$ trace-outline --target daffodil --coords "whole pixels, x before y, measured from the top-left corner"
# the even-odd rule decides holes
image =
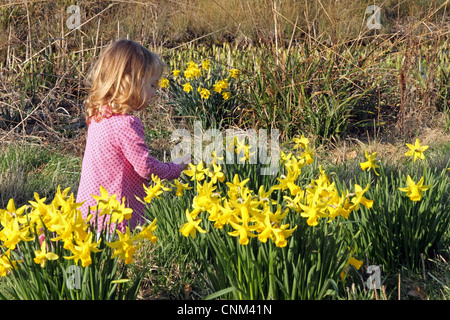
[[[241,194],[242,189],[244,188],[246,184],[250,179],[250,178],[245,179],[241,181],[238,174],[235,174],[233,178],[232,182],[226,182],[226,186],[227,185],[229,189],[228,193],[230,196],[237,195]]]
[[[263,222],[258,225],[258,240],[263,243],[266,243],[268,239],[273,237],[275,229],[274,225],[270,220],[270,219],[269,215],[265,215],[265,218]]]
[[[40,264],[41,267],[44,268],[47,261],[50,260],[56,260],[59,258],[58,255],[52,252],[47,252],[46,248],[47,244],[44,240],[41,244],[40,250],[36,250],[34,251],[35,255],[34,261],[36,264]]]
[[[35,238],[29,236],[29,226],[18,225],[20,224],[17,218],[14,218],[3,225],[3,229],[0,232],[0,239],[3,243],[3,245],[9,249],[14,250],[19,242],[24,241],[30,241]]]
[[[423,177],[419,180],[417,184],[413,181],[411,177],[408,174],[407,178],[407,181],[408,187],[403,188],[399,188],[400,191],[405,192],[408,197],[413,201],[420,201],[422,197],[424,191],[425,191],[432,187],[429,185],[423,185],[424,181]]]
[[[214,185],[215,183],[216,185],[217,181],[223,182],[225,180],[225,176],[223,172],[220,164],[216,165],[217,164],[213,163],[213,170],[209,172],[209,176]]]
[[[151,203],[152,199],[155,198],[159,198],[160,195],[165,191],[170,191],[171,189],[165,186],[160,179],[152,174],[152,180],[154,183],[153,185],[148,187],[144,184],[144,189],[146,193],[146,198],[145,196],[144,201],[147,203]]]
[[[375,163],[375,159],[377,152],[375,152],[369,155],[366,149],[365,152],[365,156],[367,160],[368,161],[360,163],[361,169],[369,171],[371,169],[373,169],[376,175],[379,175],[376,170],[376,169],[380,167],[380,166]]]
[[[122,199],[122,203],[118,203],[116,207],[114,207],[111,213],[111,218],[110,222],[113,223],[117,222],[118,223],[122,223],[124,219],[125,220],[129,220],[131,217],[133,210],[130,208],[126,207],[125,198],[124,196]]]
[[[62,191],[61,190],[60,186],[58,184],[57,191],[53,200],[52,199],[52,204],[53,204],[57,207],[62,207],[68,201],[70,197],[68,194],[70,190],[70,187],[67,188]]]
[[[227,89],[228,85],[229,85],[227,81],[225,80],[218,80],[213,86],[213,90],[218,93],[220,93],[224,90]]]
[[[46,198],[40,198],[40,197],[35,191],[34,196],[34,197],[36,201],[29,201],[30,204],[32,209],[28,216],[29,216],[30,220],[29,221],[30,229],[33,233],[35,229],[38,233],[39,232],[43,229],[43,225],[47,219],[47,214],[49,209],[47,204],[45,204]]]
[[[250,193],[244,194],[241,193],[241,197],[234,199],[230,199],[230,206],[232,209],[232,213],[235,217],[235,220],[241,222],[245,225],[249,224],[254,216],[258,215],[262,209],[259,208],[260,204],[259,199],[251,194]]]
[[[211,207],[208,211],[210,213],[209,218],[210,221],[214,222],[214,227],[218,229],[222,229],[230,220],[234,215],[234,209],[230,207],[229,200],[225,198],[223,202],[223,206],[218,203],[217,203]]]
[[[292,153],[286,154],[282,151],[280,151],[280,164],[283,165],[287,163],[291,158],[292,157]]]
[[[11,258],[11,253],[9,249],[6,252],[0,256],[0,276],[5,277],[6,277],[7,273],[8,272],[12,270],[14,268],[16,268],[17,262],[18,261],[12,261]]]
[[[56,203],[57,198],[56,198],[52,201],[52,205],[53,205],[60,210],[62,216],[63,215],[71,215],[76,210],[80,207],[81,207],[82,203],[76,203],[73,193],[71,193],[70,196],[62,198],[57,202]]]
[[[161,78],[159,81],[159,83],[158,83],[161,88],[167,88],[169,85],[169,80],[165,78]]]
[[[276,200],[271,199],[271,196],[274,190],[273,188],[269,188],[269,190],[267,191],[265,191],[264,185],[260,185],[258,192],[259,199],[262,203],[265,202],[269,203],[270,204],[275,204],[277,203]]]
[[[274,229],[274,241],[276,246],[279,247],[284,247],[288,244],[286,239],[291,236],[294,231],[296,230],[297,226],[291,229],[288,229],[289,225],[290,224],[284,224],[279,227]]]
[[[174,69],[172,73],[174,77],[178,77],[180,74],[180,70],[175,69],[175,71]]]
[[[174,184],[171,184],[172,186],[176,188],[176,195],[180,197],[183,196],[183,191],[185,190],[189,190],[193,188],[188,186],[190,185],[187,183],[184,184],[182,183],[177,179],[175,179],[174,182]]]
[[[198,65],[191,61],[190,61],[187,68],[184,72],[184,75],[186,79],[190,79],[194,78],[200,74],[201,73],[201,69],[198,66]]]
[[[292,139],[295,144],[294,147],[294,149],[299,149],[301,148],[306,149],[309,145],[309,139],[308,139],[302,134],[303,135],[299,138],[295,137]]]
[[[101,211],[100,215],[106,214],[110,214],[113,208],[117,203],[117,194],[112,195],[110,196],[107,190],[102,186],[100,186],[100,196],[94,195],[91,196],[97,201],[97,206],[94,206],[90,208],[91,210],[96,211],[98,207]]]
[[[324,210],[326,208],[326,204],[318,204],[312,203],[307,205],[300,203],[299,204],[300,207],[303,211],[299,214],[303,217],[309,218],[307,220],[307,224],[310,226],[317,226],[319,218],[323,217],[327,217],[327,215]]]
[[[209,60],[207,59],[206,59],[202,61],[202,68],[205,70],[209,70],[211,66],[211,64]]]
[[[355,267],[356,270],[359,270],[361,267],[363,263],[363,261],[358,260],[351,256],[344,267],[344,269],[340,274],[341,279],[344,279],[346,275],[348,268],[350,265],[354,267]]]
[[[201,98],[207,100],[205,99],[209,99],[210,95],[211,94],[209,90],[205,88],[198,88],[200,89],[199,91]]]
[[[186,237],[190,236],[194,238],[195,238],[196,234],[197,231],[201,233],[206,233],[207,231],[201,228],[199,225],[201,223],[202,219],[200,219],[194,220],[191,214],[187,208],[185,213],[187,220],[187,222],[181,227],[180,232]]]
[[[287,166],[287,176],[283,175],[279,178],[276,179],[281,182],[277,185],[274,185],[272,189],[277,190],[279,189],[284,190],[289,189],[291,193],[294,197],[297,193],[301,191],[301,187],[297,185],[297,180],[300,174],[300,172],[299,168],[294,169],[294,170],[289,166]]]
[[[368,209],[370,209],[373,205],[373,200],[368,199],[363,196],[365,192],[369,189],[370,184],[367,184],[366,188],[362,189],[361,185],[355,184],[355,195],[351,200],[352,204],[353,202],[352,209],[354,210],[358,210],[361,203],[363,205]]]
[[[211,158],[211,162],[212,164],[216,164],[219,161],[223,161],[224,159],[224,157],[222,157],[218,156],[215,150],[213,152],[212,150]]]
[[[305,149],[305,150],[300,156],[301,158],[305,160],[306,164],[310,164],[314,162],[314,149],[311,149],[308,145]]]
[[[288,196],[283,196],[283,199],[287,201],[287,202],[286,206],[293,209],[295,211],[299,213],[303,210],[302,209],[299,204],[300,204],[304,201],[305,197],[305,191],[303,190],[298,191],[296,194],[293,198]]]
[[[212,181],[202,183],[197,182],[197,195],[193,199],[192,206],[194,210],[191,214],[194,218],[199,212],[203,211],[207,211],[211,209],[213,205],[217,204],[220,199],[220,194],[215,192],[217,186],[214,185]]]
[[[142,227],[142,230],[136,235],[136,239],[146,239],[152,242],[153,243],[155,243],[158,239],[154,234],[155,229],[156,231],[157,225],[156,227],[157,220],[156,216],[155,218],[151,223],[150,225]]]
[[[55,241],[62,240],[64,243],[64,248],[69,249],[72,247],[75,236],[76,237],[81,240],[83,240],[88,236],[87,230],[88,226],[87,222],[92,218],[92,214],[88,216],[87,219],[83,219],[81,213],[77,213],[77,214],[70,218],[61,217],[58,223],[53,225],[51,231],[56,232],[58,235],[50,240]]]
[[[11,219],[18,219],[19,223],[23,224],[26,223],[28,218],[23,214],[25,211],[27,206],[25,205],[21,206],[20,208],[16,208],[15,204],[13,199],[9,199],[6,209],[0,209],[0,220],[1,222],[5,221],[9,221]]]
[[[193,180],[199,181],[204,180],[209,171],[209,169],[204,167],[203,161],[201,161],[196,165],[189,163],[189,169],[187,169],[183,171],[186,175],[191,177],[191,181],[195,181]]]
[[[240,74],[240,70],[236,69],[232,69],[228,71],[230,72],[229,73],[230,77],[235,78],[237,78]]]
[[[229,221],[229,224],[233,227],[234,231],[230,232],[227,233],[230,235],[239,237],[239,243],[242,245],[247,245],[249,242],[249,238],[256,237],[257,237],[257,235],[251,232],[257,228],[254,226],[249,226],[249,225],[245,223],[241,224],[236,223],[232,221]]]
[[[231,92],[227,91],[223,92],[222,93],[222,97],[224,100],[228,100],[231,96]]]
[[[106,245],[114,249],[115,249],[111,258],[120,257],[118,258],[124,260],[125,264],[129,264],[135,262],[133,257],[135,253],[136,249],[134,242],[135,238],[130,235],[130,230],[127,226],[125,233],[120,232],[122,231],[116,230],[116,232],[119,236],[119,240],[114,242],[106,242]]]
[[[424,151],[428,150],[428,146],[421,146],[419,139],[416,139],[415,143],[414,145],[407,143],[406,144],[410,150],[404,154],[406,155],[404,156],[413,156],[413,160],[416,161],[418,158],[423,160],[424,158],[425,160]]]
[[[69,250],[74,254],[71,256],[64,256],[64,258],[69,260],[74,258],[76,265],[81,260],[83,268],[92,264],[91,252],[100,252],[101,250],[97,248],[101,241],[101,239],[97,242],[92,241],[93,237],[93,233],[90,232],[87,237],[83,240],[75,239],[75,245]]]
[[[184,91],[188,93],[192,91],[193,89],[192,85],[188,82],[184,84],[183,85],[183,91]]]

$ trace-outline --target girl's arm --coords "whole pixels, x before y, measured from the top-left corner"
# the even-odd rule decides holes
[[[118,145],[119,145],[125,157],[131,164],[136,172],[142,177],[150,181],[151,177],[151,174],[157,175],[159,178],[171,180],[178,178],[182,170],[181,166],[172,162],[168,163],[162,162],[150,156],[148,147],[145,141],[144,127],[138,117],[132,116],[127,116],[123,122],[123,125],[117,128]]]

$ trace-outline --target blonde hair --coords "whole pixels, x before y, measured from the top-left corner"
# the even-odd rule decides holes
[[[165,65],[158,56],[138,43],[130,40],[118,40],[110,45],[103,53],[93,66],[89,78],[91,84],[91,88],[88,97],[85,102],[86,121],[89,125],[92,117],[97,122],[103,118],[102,108],[107,105],[112,113],[124,114],[139,110],[146,106],[145,103],[148,98],[144,89],[151,77],[161,77]]]

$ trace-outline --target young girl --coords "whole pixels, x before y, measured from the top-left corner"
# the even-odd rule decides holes
[[[81,177],[76,202],[85,202],[80,209],[85,219],[88,215],[89,209],[97,204],[92,195],[101,196],[100,187],[104,187],[110,196],[116,194],[120,202],[124,196],[126,201],[125,205],[133,210],[131,219],[117,225],[117,229],[124,232],[128,223],[131,231],[138,225],[144,222],[142,215],[145,205],[138,201],[136,197],[142,199],[146,196],[143,185],[148,183],[153,173],[162,179],[172,180],[177,178],[191,160],[190,156],[176,159],[170,163],[161,162],[149,155],[149,150],[146,144],[143,125],[137,117],[132,115],[133,112],[145,108],[156,94],[158,83],[163,71],[164,65],[158,56],[136,42],[128,40],[119,40],[110,45],[95,64],[91,74],[92,86],[86,102],[86,120],[88,127],[86,146],[82,166]],[[108,222],[108,216],[102,215],[97,218],[98,227],[97,232],[101,231]],[[96,209],[90,212],[95,213]]]

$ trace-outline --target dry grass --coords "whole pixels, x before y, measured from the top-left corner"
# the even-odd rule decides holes
[[[317,150],[317,158],[326,163],[330,163],[334,165],[339,165],[345,162],[351,162],[355,160],[364,161],[364,153],[366,149],[369,154],[377,151],[377,159],[383,159],[383,162],[394,166],[405,162],[406,157],[404,155],[408,149],[405,143],[409,143],[413,144],[416,138],[420,140],[421,144],[430,146],[433,153],[432,158],[442,157],[441,149],[448,150],[450,138],[450,134],[439,128],[423,128],[418,135],[415,136],[413,140],[400,140],[396,139],[390,142],[382,141],[369,137],[365,139],[348,139],[335,143],[331,143],[326,146],[320,146]]]
[[[65,11],[73,1],[41,1],[4,2],[0,6],[0,108],[0,142],[25,140],[40,144],[58,145],[69,152],[81,155],[84,149],[85,129],[82,108],[87,91],[86,74],[94,59],[110,41],[120,37],[125,37],[139,41],[158,53],[171,59],[176,51],[198,44],[212,45],[227,42],[232,44],[233,50],[250,50],[248,45],[291,49],[304,43],[324,54],[346,48],[350,51],[354,47],[375,41],[392,51],[392,57],[398,64],[405,52],[405,64],[400,70],[400,101],[398,106],[388,106],[402,109],[402,128],[411,127],[408,119],[417,118],[417,110],[422,121],[427,121],[436,103],[435,78],[428,79],[421,90],[411,90],[412,72],[418,58],[428,55],[429,61],[440,61],[441,57],[433,56],[433,50],[425,50],[428,44],[448,38],[448,0],[415,1],[385,0],[378,4],[382,11],[382,29],[370,31],[366,26],[368,15],[364,10],[373,0],[321,0],[317,1],[229,0],[127,1],[77,1],[81,9],[81,28],[72,30],[67,28],[66,21],[71,14]],[[155,130],[176,128],[171,113],[159,102],[152,114],[142,114],[147,126]],[[229,62],[234,58],[224,51],[223,57]],[[335,56],[348,60],[343,52]],[[406,52],[398,48],[407,43]],[[433,75],[434,63],[427,75]],[[384,49],[378,54],[385,54],[388,49]],[[162,137],[161,143],[168,142]]]

